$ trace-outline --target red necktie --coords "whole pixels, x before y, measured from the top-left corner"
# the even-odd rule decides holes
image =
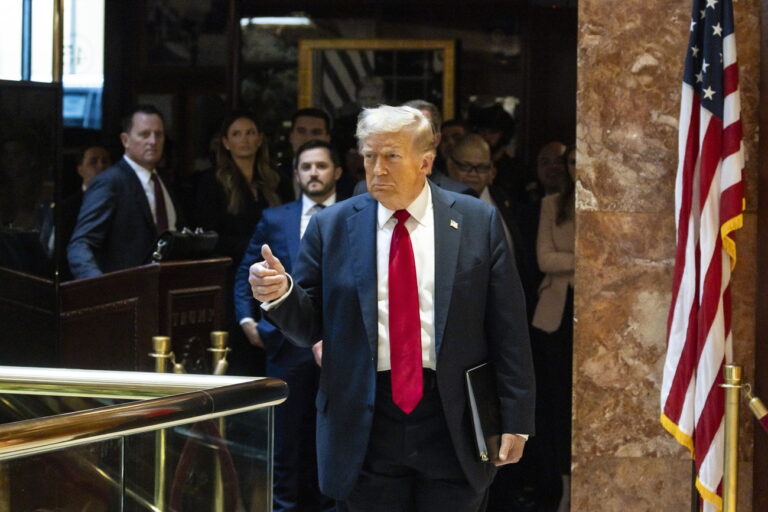
[[[156,222],[156,227],[158,234],[160,234],[168,230],[168,218],[166,209],[164,192],[157,173],[153,172],[151,175],[151,179],[153,183],[154,187],[155,214]]]
[[[409,233],[405,225],[410,214],[405,210],[398,210],[393,214],[397,221],[390,245],[388,283],[389,317],[389,332],[392,396],[395,404],[408,415],[418,406],[423,394],[423,377],[421,347],[421,331],[418,294],[414,254]]]

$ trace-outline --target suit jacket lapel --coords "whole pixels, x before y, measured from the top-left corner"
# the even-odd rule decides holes
[[[287,234],[287,246],[289,257],[293,267],[297,257],[300,244],[301,213],[302,207],[302,201],[301,198],[290,205],[291,207],[288,213],[288,221],[287,225],[292,227]]]
[[[373,358],[377,358],[378,328],[377,297],[376,233],[377,202],[370,197],[360,199],[355,206],[356,212],[347,219],[348,241],[350,247],[355,249],[350,256],[357,288],[359,301],[366,333]]]
[[[436,355],[440,351],[451,299],[458,258],[461,236],[461,230],[464,229],[461,213],[453,208],[455,200],[447,194],[443,193],[437,186],[431,185],[434,214],[435,248],[435,298],[434,302],[435,334],[435,343]]]
[[[124,159],[121,159],[118,164],[122,171],[126,176],[129,185],[133,190],[131,191],[137,206],[141,212],[147,224],[153,229],[155,229],[155,224],[147,197],[144,189],[136,173]]]

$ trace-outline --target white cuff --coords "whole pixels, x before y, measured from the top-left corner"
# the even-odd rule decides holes
[[[284,302],[287,297],[291,292],[293,288],[293,283],[292,279],[290,275],[286,273],[286,276],[289,282],[289,287],[286,293],[277,299],[270,301],[263,302],[260,307],[265,311],[270,311],[276,308]]]

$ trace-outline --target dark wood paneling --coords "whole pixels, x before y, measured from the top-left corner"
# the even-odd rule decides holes
[[[56,359],[56,298],[54,282],[49,280],[0,267],[0,364],[5,365],[32,366],[53,366]]]
[[[106,274],[98,277],[63,283],[60,289],[60,366],[71,368],[118,370],[152,370],[154,366],[153,360],[147,355],[152,352],[151,337],[158,334],[158,289],[160,266],[148,265],[127,270]]]
[[[160,334],[171,336],[172,348],[178,362],[182,363],[189,373],[211,373],[211,353],[206,350],[210,347],[210,332],[225,330],[225,308],[227,295],[233,293],[227,285],[227,270],[231,264],[231,258],[218,258],[200,261],[184,261],[163,263],[161,267],[159,297]]]

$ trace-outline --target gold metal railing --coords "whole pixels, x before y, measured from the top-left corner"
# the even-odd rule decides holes
[[[141,400],[133,402],[55,416],[20,421],[0,426],[0,461],[151,431],[276,405],[284,401],[287,395],[287,385],[279,379],[194,375],[8,367],[0,367],[0,393],[28,394],[56,396],[102,397]]]

